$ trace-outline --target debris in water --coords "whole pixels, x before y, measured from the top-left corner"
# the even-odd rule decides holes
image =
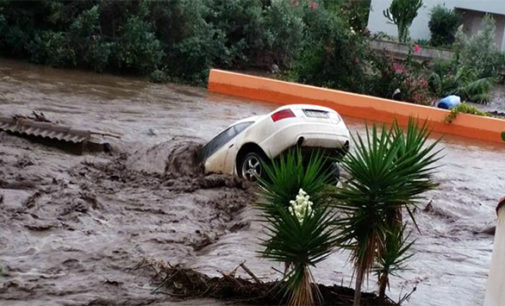
[[[223,277],[210,277],[192,269],[186,268],[180,265],[173,266],[169,264],[143,259],[134,269],[145,269],[151,272],[154,271],[153,280],[156,286],[153,290],[154,294],[164,289],[164,293],[174,297],[185,298],[196,298],[209,297],[234,302],[262,305],[280,305],[283,301],[283,285],[280,281],[263,282],[243,263],[239,264],[232,272],[228,273],[220,272]],[[325,305],[351,305],[354,297],[354,290],[349,288],[337,286],[327,286],[318,284],[320,290],[322,294]],[[362,305],[398,305],[389,299],[381,299],[374,294],[370,293],[362,293]],[[236,277],[235,275],[239,266],[248,275],[252,278],[252,281],[240,277]]]
[[[45,117],[44,113],[39,113],[33,112],[34,116],[30,117],[31,116],[16,115],[11,117],[0,117],[0,130],[25,136],[41,138],[51,140],[60,141],[72,144],[77,144],[82,145],[81,150],[89,149],[93,151],[97,149],[103,150],[103,145],[106,144],[106,137],[120,138],[121,135],[113,133],[101,131],[97,131],[78,129],[72,127],[54,123]]]

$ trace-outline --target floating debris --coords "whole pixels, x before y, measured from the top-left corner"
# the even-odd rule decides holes
[[[95,149],[97,145],[101,148],[108,143],[106,137],[120,138],[121,135],[108,132],[78,129],[68,126],[55,123],[47,119],[43,113],[37,113],[33,112],[33,116],[28,117],[28,116],[17,115],[10,117],[0,117],[0,130],[16,134],[52,140],[65,142],[73,144],[82,145],[82,149],[83,147]]]

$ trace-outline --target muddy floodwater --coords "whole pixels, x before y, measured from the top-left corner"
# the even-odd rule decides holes
[[[153,271],[134,268],[143,259],[185,264],[211,276],[230,271],[243,261],[255,274],[266,279],[278,279],[280,266],[257,257],[257,243],[262,234],[262,226],[251,204],[254,200],[254,187],[234,178],[215,174],[204,175],[195,158],[200,146],[233,121],[272,110],[276,106],[210,94],[205,89],[169,84],[152,84],[138,79],[53,69],[0,59],[0,115],[29,114],[33,111],[43,112],[48,119],[76,127],[122,134],[121,140],[110,139],[111,151],[106,153],[70,154],[58,148],[0,132],[0,288],[0,305],[107,305],[222,304],[213,300],[180,301],[165,294],[150,294],[155,287],[150,281]],[[495,207],[499,198],[505,195],[505,146],[446,136],[438,145],[445,155],[435,178],[441,187],[430,193],[415,212],[420,231],[411,231],[416,243],[407,270],[392,278],[389,296],[395,300],[417,288],[405,305],[480,305],[483,301],[493,244],[491,229],[496,218]],[[326,284],[336,283],[351,286],[352,269],[346,252],[337,252],[313,270],[317,281]],[[345,118],[351,132],[363,132],[365,127],[363,120]],[[375,278],[371,275],[367,290],[375,290]]]

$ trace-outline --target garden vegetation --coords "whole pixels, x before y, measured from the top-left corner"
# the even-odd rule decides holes
[[[116,1],[112,0],[74,1],[42,0],[36,1],[2,0],[0,4],[0,55],[28,60],[34,63],[50,65],[54,67],[77,67],[87,69],[150,76],[153,81],[178,80],[195,84],[204,84],[211,67],[231,69],[253,69],[270,70],[274,67],[287,68],[294,65],[294,59],[300,54],[309,61],[321,61],[326,58],[314,59],[313,53],[321,57],[325,43],[332,43],[332,53],[326,55],[345,60],[340,72],[344,74],[352,73],[352,65],[356,57],[353,53],[355,44],[348,21],[364,30],[368,16],[368,7],[360,1],[350,6],[347,1],[265,0],[138,0]],[[300,74],[304,77],[311,77],[318,64],[314,62],[312,68],[300,64]],[[341,76],[328,84],[338,86],[351,83]],[[326,6],[334,8],[327,11]],[[305,50],[310,46],[312,50]]]
[[[388,55],[370,50],[369,43],[373,37],[366,28],[371,0],[350,1],[346,0],[128,0],[124,1],[104,0],[83,1],[45,0],[34,1],[2,0],[0,4],[0,56],[26,59],[34,63],[62,67],[74,67],[102,72],[147,76],[154,82],[172,81],[204,85],[211,67],[235,70],[273,72],[279,78],[320,86],[389,98],[398,89],[402,100],[422,104],[432,104],[437,98],[450,94],[460,95],[464,101],[488,102],[490,89],[499,79],[504,60],[493,41],[495,27],[491,17],[486,18],[481,32],[473,37],[468,37],[460,31],[454,35],[456,56],[451,60],[431,67],[425,63],[412,60],[412,56],[402,63]],[[408,27],[415,17],[421,0],[395,0],[385,15],[397,24],[402,40],[408,40]],[[437,7],[433,12],[430,24],[434,43],[451,43],[456,20],[447,18],[454,13]],[[418,52],[420,47],[416,45],[412,52]]]

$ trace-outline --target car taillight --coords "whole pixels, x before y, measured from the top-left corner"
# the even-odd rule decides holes
[[[271,115],[271,117],[273,121],[274,122],[287,118],[289,118],[296,117],[294,113],[289,109],[283,109],[285,110],[281,110]]]

